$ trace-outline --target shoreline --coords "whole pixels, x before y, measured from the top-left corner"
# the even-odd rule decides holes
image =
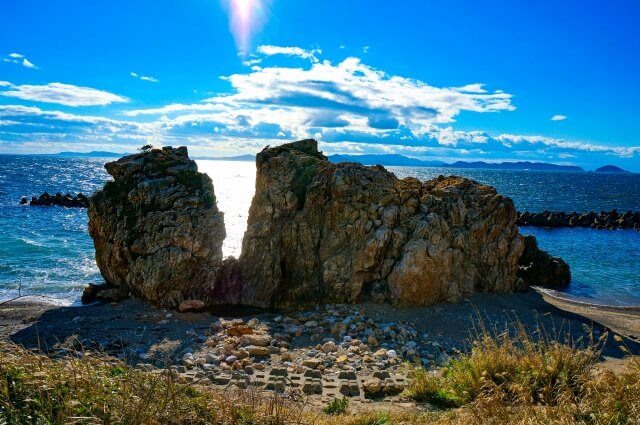
[[[363,304],[323,306],[318,309],[292,312],[270,312],[260,311],[233,317],[208,312],[198,313],[183,313],[157,308],[133,298],[114,303],[101,303],[80,307],[57,306],[48,299],[19,299],[0,306],[0,338],[55,358],[89,350],[115,357],[143,370],[172,368],[184,382],[199,382],[206,376],[210,386],[223,390],[240,378],[264,380],[283,373],[302,382],[313,380],[319,391],[308,395],[310,405],[320,408],[332,399],[342,397],[338,390],[348,384],[350,398],[360,408],[388,406],[412,410],[417,405],[403,398],[401,393],[409,379],[405,361],[419,362],[429,370],[438,370],[460,352],[468,352],[480,333],[485,330],[496,337],[508,328],[510,333],[519,325],[534,338],[542,337],[567,342],[576,347],[584,347],[608,334],[603,343],[600,367],[615,371],[624,371],[628,364],[628,356],[613,337],[618,334],[626,338],[624,344],[633,355],[640,355],[640,312],[611,311],[569,303],[532,290],[526,293],[502,294],[476,293],[458,303],[396,309],[389,304]],[[365,383],[381,375],[390,386],[381,397],[373,401],[366,398]],[[259,345],[241,347],[244,329],[257,338],[250,343]],[[267,341],[260,342],[264,332],[269,336]],[[247,357],[237,357],[244,351]]]
[[[382,314],[389,314],[393,316],[418,318],[422,316],[437,318],[452,312],[458,315],[487,312],[494,315],[500,311],[517,313],[528,310],[542,314],[553,314],[562,319],[570,319],[573,314],[578,320],[594,322],[640,344],[640,306],[619,306],[590,303],[562,296],[561,292],[549,288],[531,287],[527,293],[497,294],[477,293],[457,303],[443,303],[422,307],[395,308],[390,305],[366,303],[352,305],[353,309],[363,308]],[[240,314],[230,313],[228,309],[213,309],[200,313],[179,313],[155,307],[133,298],[117,303],[102,303],[98,302],[86,305],[41,295],[28,295],[0,302],[0,338],[8,338],[31,324],[50,321],[54,324],[59,321],[52,317],[42,318],[42,313],[53,310],[64,311],[65,315],[72,315],[74,311],[79,315],[89,312],[95,313],[104,318],[110,316],[107,305],[122,313],[118,307],[131,304],[132,309],[124,311],[131,326],[135,325],[137,309],[142,313],[170,314],[203,320],[213,321],[217,317],[248,317],[278,314],[286,314],[292,312],[269,312],[257,309]],[[439,332],[455,340],[460,340],[459,333],[466,333],[468,329],[443,328],[436,326]]]

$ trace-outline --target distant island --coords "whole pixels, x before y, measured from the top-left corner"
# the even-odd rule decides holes
[[[125,156],[130,154],[128,153],[119,153],[104,151],[91,151],[89,152],[61,152],[54,154],[55,156],[70,157],[120,157]]]
[[[523,161],[494,163],[482,161],[467,162],[459,161],[451,163],[435,160],[422,160],[397,154],[379,154],[347,155],[337,154],[329,156],[330,162],[356,162],[366,165],[401,166],[476,169],[515,170],[550,171],[573,172],[585,172],[583,168],[578,166],[551,164],[553,163]],[[130,153],[119,153],[103,151],[92,151],[90,152],[61,152],[53,155],[65,157],[121,157]],[[255,155],[249,154],[235,156],[223,157],[194,157],[194,159],[201,160],[232,161],[255,161]],[[600,173],[630,173],[630,172],[614,165],[606,165],[595,170]]]
[[[561,165],[547,163],[523,161],[517,162],[510,162],[490,163],[482,161],[471,162],[459,161],[452,163],[447,163],[440,161],[425,161],[400,155],[393,155],[384,154],[380,155],[332,155],[328,159],[333,162],[358,162],[367,165],[371,165],[378,164],[386,166],[406,166],[439,167],[475,169],[519,170],[552,171],[577,172],[584,172],[583,168],[577,166]]]
[[[595,172],[604,173],[630,173],[630,172],[619,167],[612,165],[606,165],[604,166],[596,169]]]

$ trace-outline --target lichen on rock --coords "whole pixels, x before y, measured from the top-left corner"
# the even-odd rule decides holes
[[[222,261],[222,243],[225,237],[223,214],[218,211],[212,182],[206,174],[199,173],[195,161],[189,159],[186,147],[173,148],[167,147],[131,155],[104,165],[114,180],[106,183],[103,190],[98,191],[90,198],[89,215],[89,231],[94,241],[97,264],[113,296],[125,297],[130,293],[154,304],[169,307],[177,307],[184,299],[196,299],[200,294],[208,292]]]

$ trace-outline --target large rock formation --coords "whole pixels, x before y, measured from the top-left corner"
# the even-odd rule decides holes
[[[222,213],[218,212],[210,178],[197,172],[196,163],[188,159],[186,148],[166,148],[129,156],[105,165],[114,180],[90,198],[89,229],[95,245],[97,262],[109,287],[92,287],[85,294],[89,298],[102,293],[116,298],[130,293],[158,305],[176,307],[185,300],[184,309],[216,304],[239,304],[263,307],[289,308],[318,303],[389,302],[399,306],[433,304],[442,301],[455,301],[474,292],[508,292],[524,289],[527,284],[555,284],[570,280],[566,264],[539,250],[534,240],[525,239],[518,233],[514,203],[491,188],[461,177],[439,177],[425,183],[413,178],[400,179],[380,166],[366,167],[356,163],[331,163],[318,150],[315,140],[306,140],[264,150],[257,155],[256,189],[239,260],[231,258],[222,263],[221,247],[225,234]]]
[[[496,193],[494,189],[460,177],[439,177],[425,183],[413,178],[400,180],[380,166],[368,167],[353,163],[332,164],[319,152],[315,140],[307,140],[265,150],[257,155],[256,193],[251,207],[240,260],[242,289],[238,303],[265,307],[290,307],[306,303],[327,302],[389,301],[398,306],[431,304],[441,301],[455,301],[475,291],[508,292],[524,287],[516,275],[524,244],[516,226],[516,211],[511,200]]]
[[[217,208],[213,185],[209,177],[198,172],[196,163],[189,159],[186,147],[175,148],[168,147],[128,156],[106,164],[107,171],[115,179],[90,198],[89,217],[89,231],[94,241],[97,263],[104,278],[110,288],[107,292],[110,297],[126,296],[130,293],[157,305],[176,308],[184,299],[197,298],[212,289],[209,285],[213,282],[222,262],[222,245],[225,235],[223,215]]]

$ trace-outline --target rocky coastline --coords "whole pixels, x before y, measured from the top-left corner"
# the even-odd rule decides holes
[[[123,298],[131,294],[159,306],[192,310],[220,304],[244,305],[265,308],[300,308],[321,303],[354,303],[366,301],[404,306],[429,305],[444,301],[456,302],[475,292],[507,293],[524,290],[531,284],[568,285],[570,270],[564,261],[549,256],[518,233],[515,208],[511,199],[499,195],[495,189],[461,177],[439,177],[426,183],[412,178],[400,179],[380,166],[368,167],[355,163],[332,163],[318,150],[316,140],[304,140],[263,150],[256,156],[256,191],[250,210],[241,257],[222,260],[221,244],[225,236],[223,214],[217,209],[213,185],[207,176],[198,172],[186,149],[167,147],[131,155],[105,165],[114,180],[90,197],[89,230],[95,244],[97,263],[108,286],[91,290],[97,298]]]

